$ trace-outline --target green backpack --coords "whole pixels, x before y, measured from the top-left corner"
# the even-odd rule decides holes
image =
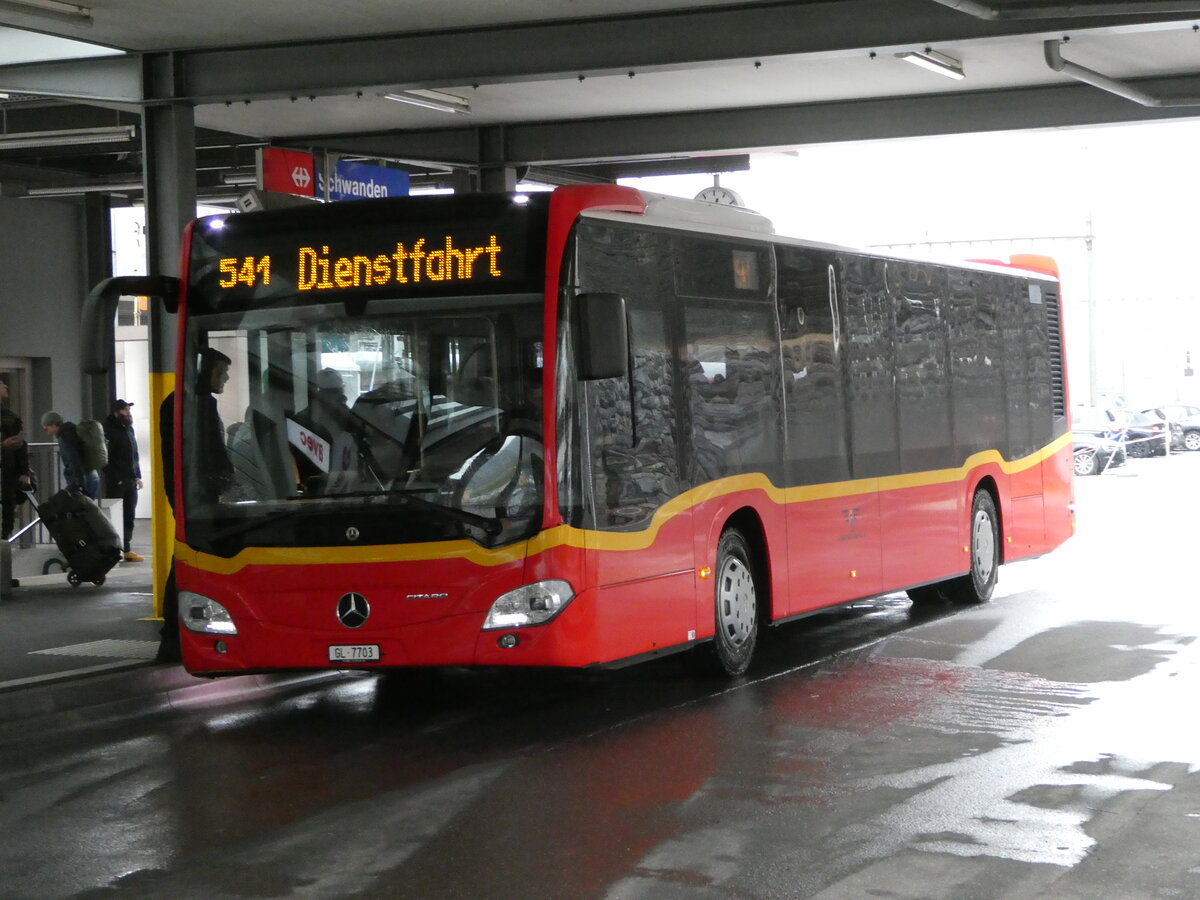
[[[108,464],[108,450],[102,424],[95,420],[85,420],[80,422],[76,426],[84,468],[86,470],[103,470]]]

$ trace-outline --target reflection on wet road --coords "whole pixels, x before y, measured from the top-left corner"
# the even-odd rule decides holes
[[[980,608],[915,610],[899,595],[777,629],[746,679],[732,684],[696,675],[684,656],[609,673],[444,672],[354,678],[250,704],[196,710],[0,747],[0,890],[9,897],[745,898],[1200,897],[1200,741],[1191,718],[1200,681],[1196,589],[1186,576],[1195,535],[1184,525],[1200,483],[1200,453],[1167,460],[1132,460],[1127,476],[1080,479],[1078,538],[1052,557],[1003,569],[996,601]]]

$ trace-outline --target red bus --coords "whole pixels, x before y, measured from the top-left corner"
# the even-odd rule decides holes
[[[616,665],[695,647],[730,675],[746,671],[761,628],[850,602],[904,589],[915,600],[987,601],[1001,564],[1046,553],[1073,534],[1072,475],[1058,280],[1044,258],[953,266],[873,254],[777,236],[767,220],[746,210],[651,195],[626,186],[566,187],[544,194],[413,197],[201,218],[186,231],[178,299],[179,339],[174,414],[175,555],[184,664],[201,676],[319,668]]]

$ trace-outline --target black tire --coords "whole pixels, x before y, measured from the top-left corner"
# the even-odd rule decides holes
[[[71,587],[78,587],[81,583],[82,580],[78,573],[73,570],[69,570],[67,573],[67,580]]]
[[[974,496],[969,527],[970,573],[943,583],[943,589],[947,597],[954,602],[974,604],[988,602],[995,588],[1000,560],[1000,544],[999,521],[994,501],[986,490],[977,490]]]
[[[102,575],[95,579],[91,582],[96,586],[102,586],[106,580],[106,576]]]
[[[1183,440],[1184,448],[1189,451],[1193,451],[1200,450],[1200,431],[1189,430],[1185,432]]]
[[[1095,475],[1099,473],[1099,467],[1095,452],[1091,450],[1081,450],[1074,453],[1074,471],[1077,476],[1084,476]]]
[[[742,675],[748,669],[757,643],[759,611],[758,596],[759,577],[755,570],[747,541],[740,531],[730,528],[723,533],[718,544],[714,591],[715,634],[711,644],[712,660],[718,670],[730,676]]]

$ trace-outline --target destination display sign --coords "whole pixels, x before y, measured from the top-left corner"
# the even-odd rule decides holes
[[[542,290],[546,204],[532,198],[517,203],[510,197],[430,197],[342,204],[256,214],[213,217],[198,220],[193,230],[188,302],[222,309],[278,302],[285,297],[296,303],[325,302],[339,297],[414,296]]]

